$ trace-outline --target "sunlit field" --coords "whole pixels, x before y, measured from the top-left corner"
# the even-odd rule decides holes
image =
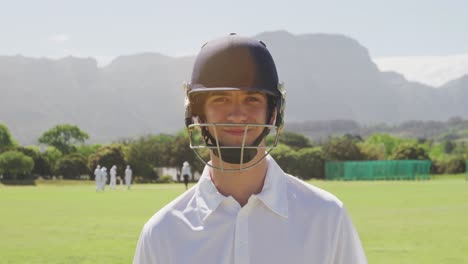
[[[96,193],[92,182],[67,181],[41,181],[35,186],[10,186],[0,185],[0,263],[131,263],[138,236],[145,221],[160,208],[185,190],[183,184],[164,184],[136,185],[129,191],[123,188]],[[349,182],[310,181],[310,183],[334,193],[344,202],[359,232],[370,263],[468,263],[468,184],[463,175],[443,175],[428,181]]]

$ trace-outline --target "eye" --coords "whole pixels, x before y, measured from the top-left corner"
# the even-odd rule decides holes
[[[247,101],[252,102],[257,102],[260,100],[258,98],[254,97],[247,97]]]
[[[247,97],[246,96],[246,101],[252,103],[258,103],[262,102],[263,98],[262,96],[258,95],[252,95]]]
[[[228,98],[224,96],[216,96],[212,98],[211,101],[211,102],[218,103],[224,103],[228,101]]]

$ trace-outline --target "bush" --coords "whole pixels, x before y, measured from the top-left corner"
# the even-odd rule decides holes
[[[466,165],[465,160],[460,157],[454,157],[456,158],[452,158],[447,161],[444,173],[449,174],[451,174],[464,173],[466,168],[465,167]]]
[[[142,178],[142,182],[151,182],[155,181],[158,177],[158,175],[154,168],[149,164],[147,163],[141,163],[135,162],[137,163],[131,163],[133,174],[136,175],[140,176]]]
[[[157,181],[159,183],[172,183],[173,181],[172,176],[170,175],[164,175],[160,177]]]
[[[57,163],[59,159],[63,157],[63,154],[56,148],[51,146],[50,145],[42,155],[47,161],[49,164],[51,168],[51,169],[53,173],[53,168],[55,168]]]
[[[303,148],[308,148],[313,147],[309,138],[301,134],[292,132],[285,131],[280,135],[279,139],[279,143],[281,143],[290,147],[296,150]],[[274,137],[270,136],[266,139],[269,141],[269,145],[273,143]]]
[[[298,151],[297,156],[297,176],[301,177],[302,179],[319,178],[323,179],[325,176],[325,168],[322,150],[319,148],[305,148]]]
[[[86,163],[86,159],[82,156],[78,154],[71,154],[65,156],[58,160],[56,170],[56,174],[62,176],[66,179],[80,179],[80,175],[86,174],[90,173],[87,167]]]
[[[52,167],[53,167],[47,157],[46,154],[41,154],[38,149],[37,149],[33,147],[16,147],[14,150],[21,152],[21,153],[32,158],[34,162],[34,167],[32,171],[32,174],[38,176],[36,175],[43,176],[50,176],[52,173]]]
[[[358,140],[354,138],[348,136],[344,136],[339,138],[333,138],[324,144],[323,149],[324,160],[339,161],[356,161],[363,160],[364,156],[361,152],[357,144]]]
[[[358,143],[358,146],[363,156],[364,161],[365,160],[385,160],[386,156],[386,154],[385,145],[381,143],[377,144],[372,144],[365,142],[362,143]]]
[[[35,165],[33,169],[33,174],[42,176],[43,177],[47,178],[52,175],[53,168],[46,156],[45,156],[41,154],[34,160],[35,164]]]
[[[419,145],[415,143],[404,143],[399,145],[394,149],[392,154],[390,158],[392,160],[428,160],[430,159],[425,149]]]
[[[444,173],[446,169],[446,162],[439,160],[433,160],[431,167],[431,173],[434,174],[444,174]]]
[[[29,176],[31,176],[31,173],[34,167],[34,162],[32,158],[27,156],[22,153],[18,151],[6,151],[0,155],[0,174],[4,175],[3,179],[9,180],[10,179],[12,180],[25,179]]]
[[[280,143],[271,153],[271,155],[282,169],[287,173],[294,174],[296,174],[297,169],[296,165],[297,159],[297,152],[295,151],[290,147],[286,145],[284,145]]]

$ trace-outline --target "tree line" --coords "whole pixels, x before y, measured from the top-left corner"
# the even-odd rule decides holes
[[[448,140],[468,140],[468,120],[456,116],[444,121],[430,121],[412,120],[403,122],[399,124],[389,124],[383,123],[364,125],[352,120],[335,120],[313,121],[295,122],[286,124],[288,129],[305,135],[314,140],[318,140],[327,139],[329,135],[343,135],[348,133],[361,136],[366,138],[377,133],[383,133],[411,138],[425,138],[439,141]]]
[[[184,161],[190,162],[193,171],[202,171],[204,165],[189,147],[188,133],[184,130],[172,135],[167,134],[149,135],[137,138],[122,139],[107,145],[85,143],[89,135],[76,126],[68,124],[57,125],[42,134],[38,139],[39,146],[20,146],[14,139],[6,125],[0,123],[0,174],[3,181],[32,180],[39,178],[50,179],[58,176],[67,179],[94,179],[93,171],[98,164],[109,168],[115,164],[118,169],[117,175],[123,176],[126,165],[131,165],[137,182],[156,182],[163,177],[157,174],[156,167],[180,167]],[[286,172],[304,179],[317,178],[324,178],[325,161],[399,160],[403,159],[432,160],[432,173],[464,173],[468,154],[468,142],[446,139],[440,142],[429,139],[402,138],[383,133],[375,133],[363,139],[360,135],[348,134],[328,138],[319,142],[314,142],[304,135],[292,132],[285,132],[280,136],[277,148],[270,153]],[[267,144],[271,144],[274,140],[273,136],[267,136]],[[208,151],[200,153],[207,158]]]

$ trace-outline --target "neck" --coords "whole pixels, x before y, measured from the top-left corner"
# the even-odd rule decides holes
[[[267,162],[264,157],[255,167],[242,171],[223,171],[216,169],[211,169],[211,178],[214,184],[220,193],[226,196],[232,196],[242,207],[246,204],[251,195],[260,193],[262,189],[267,170]],[[212,161],[214,166],[219,167],[220,160],[216,156],[212,155]],[[223,163],[223,167],[233,167],[232,164]],[[254,161],[261,157],[262,155],[255,157]]]

